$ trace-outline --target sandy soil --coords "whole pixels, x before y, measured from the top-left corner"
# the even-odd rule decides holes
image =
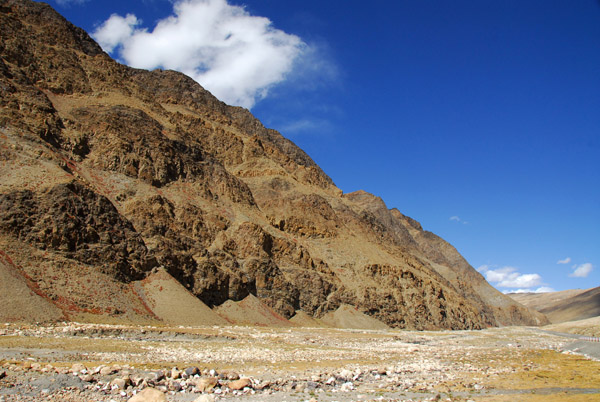
[[[336,328],[359,329],[389,329],[389,327],[384,323],[359,311],[353,306],[342,304],[337,310],[328,313],[320,320],[326,325]]]
[[[207,395],[223,401],[470,401],[578,401],[600,401],[600,362],[578,354],[568,346],[583,341],[545,332],[539,329],[516,327],[471,331],[450,331],[428,332],[388,330],[344,330],[329,328],[221,327],[135,327],[81,324],[42,327],[6,325],[0,329],[0,378],[0,400],[4,402],[46,400],[125,402],[146,385],[165,391],[168,401],[196,401],[205,381],[214,381],[213,388],[204,391]],[[246,387],[236,391],[233,380],[239,377],[250,379]],[[181,374],[195,366],[199,373],[182,379]],[[85,364],[85,373],[73,365]],[[163,369],[164,379],[156,374]],[[126,385],[119,389],[121,378]]]
[[[316,319],[312,317],[306,313],[300,310],[298,310],[294,316],[289,321],[298,326],[305,327],[313,327],[317,328],[328,327],[328,326],[320,320]]]
[[[0,321],[19,321],[40,322],[63,319],[63,314],[57,307],[45,299],[37,295],[30,289],[22,275],[17,272],[17,268],[13,265],[6,255],[0,251]]]
[[[290,327],[294,325],[289,321],[275,312],[275,311],[263,303],[255,295],[249,295],[241,301],[236,302],[229,300],[215,309],[215,312],[232,324],[241,325],[271,326],[272,327]]]
[[[226,320],[218,315],[200,300],[194,296],[162,268],[151,274],[144,280],[134,283],[134,287],[138,295],[157,318],[166,323],[173,325],[201,326],[204,325],[222,325],[227,324]]]

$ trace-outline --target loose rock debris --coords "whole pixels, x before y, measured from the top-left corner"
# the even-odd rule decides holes
[[[86,324],[65,324],[45,327],[6,325],[0,336],[0,402],[17,401],[100,401],[105,402],[138,401],[348,401],[475,401],[496,396],[519,394],[520,398],[543,394],[550,400],[566,395],[600,398],[600,363],[562,350],[572,340],[530,328],[517,327],[476,331],[450,331],[428,332],[384,330],[340,330],[320,328],[211,327],[183,328],[134,327]]]

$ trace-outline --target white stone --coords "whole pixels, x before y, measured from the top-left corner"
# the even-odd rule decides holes
[[[215,401],[215,397],[213,395],[205,394],[204,394],[195,399],[194,402],[213,402]]]

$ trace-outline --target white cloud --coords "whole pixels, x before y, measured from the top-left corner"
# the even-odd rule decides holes
[[[135,33],[135,27],[141,23],[134,14],[127,14],[125,18],[124,18],[116,14],[114,14],[106,21],[94,32],[93,37],[106,52],[111,52]]]
[[[533,274],[521,274],[516,268],[507,266],[494,270],[488,268],[485,272],[485,276],[488,282],[494,283],[495,286],[503,288],[532,288],[541,285],[542,279],[540,275],[535,273]]]
[[[585,263],[578,266],[577,265],[573,266],[573,272],[568,276],[573,277],[584,278],[588,276],[589,274],[593,269],[593,265],[590,263]]]
[[[571,258],[569,257],[566,258],[562,260],[557,261],[557,264],[567,264],[571,262]]]
[[[543,293],[552,292],[556,291],[552,288],[543,286],[536,289],[524,289],[504,290],[503,292],[504,294],[513,293]]]
[[[259,100],[265,97],[272,86],[284,80],[302,58],[302,64],[314,54],[308,45],[298,37],[274,28],[269,19],[250,15],[243,7],[230,5],[224,0],[179,0],[174,3],[174,15],[159,21],[152,31],[137,28],[139,20],[130,13],[124,18],[114,14],[92,34],[106,51],[117,50],[124,62],[134,67],[147,69],[162,68],[180,71],[190,76],[220,99],[228,103],[250,108]]]

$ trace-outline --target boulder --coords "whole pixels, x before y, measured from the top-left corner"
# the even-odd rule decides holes
[[[195,381],[195,385],[198,391],[203,392],[207,392],[213,389],[218,383],[218,382],[217,378],[213,377],[204,377]]]
[[[241,378],[241,379],[233,381],[227,383],[227,387],[231,389],[232,390],[241,390],[247,387],[253,388],[252,387],[252,381],[248,378]]]
[[[128,400],[128,402],[167,402],[166,394],[160,391],[153,388],[146,388],[138,393]]]

